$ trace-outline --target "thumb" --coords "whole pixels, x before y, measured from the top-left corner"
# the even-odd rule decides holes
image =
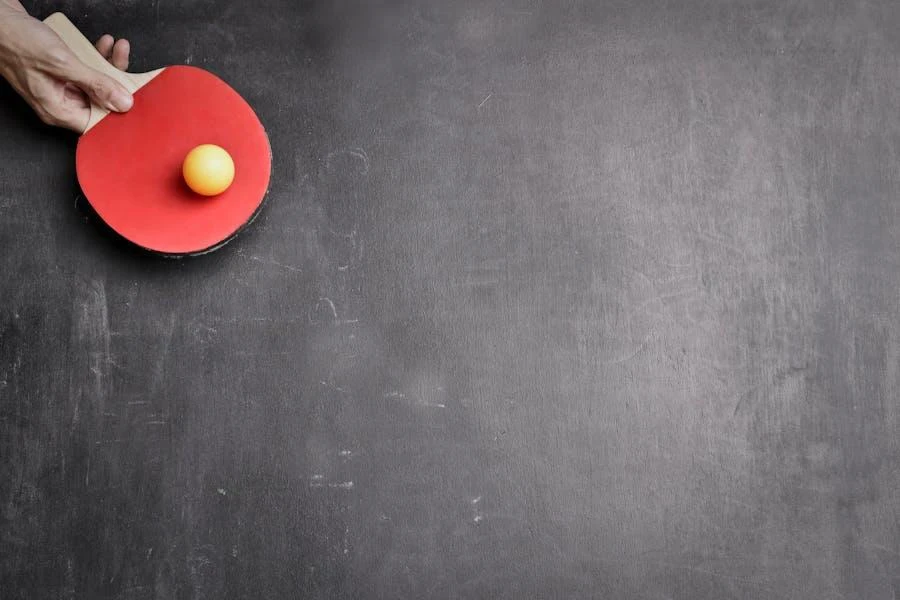
[[[79,62],[79,65],[70,76],[70,81],[86,93],[93,103],[114,112],[126,112],[133,106],[133,97],[124,86],[114,79]]]

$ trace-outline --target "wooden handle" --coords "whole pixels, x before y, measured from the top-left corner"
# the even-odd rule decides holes
[[[116,80],[132,94],[137,91],[141,84],[133,79],[130,75],[116,68],[111,64],[99,53],[91,42],[61,13],[57,12],[46,18],[43,22],[54,31],[79,60],[91,68],[100,72]],[[90,118],[84,132],[90,129],[109,113],[108,109],[96,105],[92,101]]]
[[[77,57],[86,65],[116,80],[124,86],[130,93],[134,93],[139,87],[129,74],[117,69],[111,64],[99,53],[91,42],[61,13],[57,12],[47,17],[44,21],[62,40]]]

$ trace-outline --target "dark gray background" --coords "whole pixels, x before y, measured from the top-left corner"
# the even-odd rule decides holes
[[[0,111],[0,468],[0,595],[4,599],[374,598],[893,599],[900,595],[900,406],[900,202],[900,4],[890,0],[557,0],[75,1],[30,3],[39,17],[61,8],[92,38],[108,30],[132,39],[136,72],[175,62],[204,66],[226,79],[255,106],[271,137],[275,165],[268,202],[257,222],[233,243],[207,257],[176,262],[143,255],[106,234],[80,200],[73,170],[74,136],[42,127],[4,86]]]

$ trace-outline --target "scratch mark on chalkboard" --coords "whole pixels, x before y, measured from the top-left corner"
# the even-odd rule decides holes
[[[226,29],[221,26],[214,23],[209,25],[209,29],[213,31],[218,35],[223,37],[228,41],[229,47],[233,48],[236,44],[236,40],[234,34],[230,30]]]
[[[250,260],[264,264],[274,266],[293,272],[301,273],[302,269],[294,266],[285,264],[271,259],[266,260],[256,255],[250,255]]]
[[[697,516],[705,525],[721,532],[729,532],[736,533],[741,535],[756,534],[756,535],[779,530],[781,526],[776,523],[766,523],[758,525],[740,526],[736,526],[722,525],[703,514]]]
[[[492,93],[489,93],[481,102],[478,106],[478,108],[482,108],[484,105],[493,95]]]
[[[750,578],[731,575],[691,565],[676,564],[659,561],[660,565],[707,575],[711,577],[723,579],[737,582],[747,584],[776,595],[782,598],[787,598],[784,595],[777,593],[775,589],[771,587],[765,582],[761,582]]]
[[[483,274],[479,278],[479,274],[471,274],[473,275],[468,275],[466,280],[454,285],[454,287],[472,287],[476,288],[481,287],[491,287],[496,286],[501,283],[499,278]]]
[[[793,365],[779,369],[774,373],[773,382],[781,382],[793,376],[798,376],[809,370],[809,365],[808,363],[801,366]]]
[[[706,441],[708,445],[710,439],[726,442],[730,445],[729,452],[735,452],[745,456],[751,457],[754,456],[753,451],[746,446],[747,442],[745,439],[735,436],[720,435],[714,432],[708,432],[703,436],[708,439]]]
[[[751,510],[755,511],[760,509],[760,507],[749,503],[735,497],[727,494],[723,494],[722,499],[727,502],[733,503]],[[732,471],[736,473],[739,471]]]
[[[66,586],[64,590],[65,596],[67,598],[74,598],[76,589],[74,571],[74,563],[73,558],[67,556],[66,563]]]
[[[174,312],[170,317],[168,325],[164,331],[161,348],[154,365],[153,374],[153,378],[150,385],[151,394],[158,389],[164,378],[165,362],[168,356],[174,332],[176,319]]]
[[[866,539],[860,539],[860,545],[866,547],[867,547],[885,552],[890,554],[894,556],[900,557],[900,553],[885,546],[876,542]]]
[[[660,294],[645,300],[639,304],[634,309],[635,311],[640,310],[652,303],[659,302],[693,294],[699,291],[697,287],[666,294]]]
[[[642,343],[636,350],[629,354],[623,357],[604,362],[603,365],[615,365],[624,363],[629,361],[633,359],[645,349],[644,343]]]
[[[79,422],[82,401],[88,402],[91,411],[102,411],[109,394],[110,381],[107,375],[111,357],[110,348],[110,333],[106,293],[103,281],[93,280],[75,293],[73,308],[74,318],[70,344],[75,352],[86,359],[82,373],[91,373],[90,381],[83,380],[77,368],[71,371],[69,385],[69,396],[74,400],[72,424],[73,431]]]
[[[746,261],[747,259],[746,253],[742,249],[731,242],[718,236],[713,235],[703,231],[699,230],[696,232],[698,237],[717,244],[728,250],[733,252]]]
[[[742,407],[749,398],[754,395],[754,394],[761,384],[754,384],[746,389],[735,404],[733,411],[733,416],[736,416]]]

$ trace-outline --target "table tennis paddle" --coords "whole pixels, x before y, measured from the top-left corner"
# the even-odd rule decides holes
[[[225,82],[205,70],[189,66],[172,66],[141,74],[124,73],[111,65],[63,14],[55,13],[44,21],[85,64],[117,80],[133,94],[134,106],[126,113],[113,113],[92,104],[89,124],[77,143],[76,168],[79,183],[91,207],[111,229],[134,244],[156,253],[179,256],[206,253],[226,243],[256,216],[267,192],[271,169],[271,150],[265,130],[251,107]],[[235,174],[231,187],[215,197],[196,195],[183,180],[182,163],[190,150],[205,143],[223,147],[234,160]]]

